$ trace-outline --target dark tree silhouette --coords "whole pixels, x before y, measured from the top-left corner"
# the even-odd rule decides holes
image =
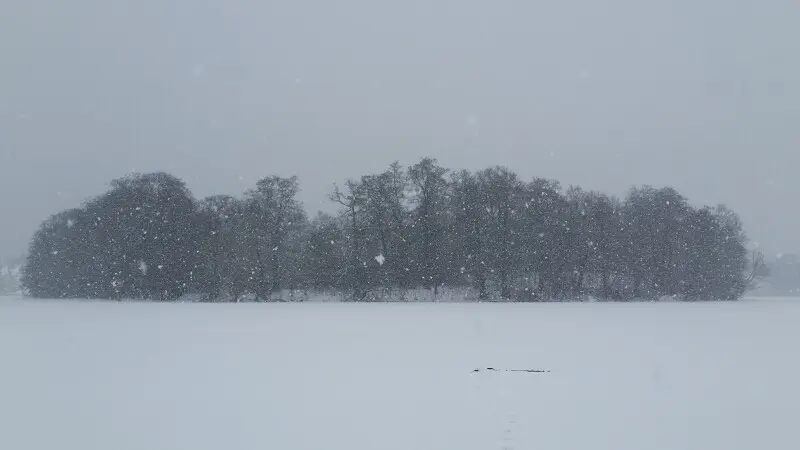
[[[307,298],[307,290],[345,292],[348,299],[363,301],[401,297],[410,289],[427,289],[435,297],[440,286],[469,289],[481,300],[529,301],[599,299],[616,300],[656,299],[666,297],[690,300],[727,300],[739,298],[765,274],[763,258],[747,251],[747,239],[739,216],[724,206],[695,208],[674,189],[644,186],[632,189],[624,200],[574,187],[563,190],[556,181],[540,179],[524,182],[509,168],[493,167],[474,173],[467,171],[450,172],[428,157],[405,170],[396,162],[387,169],[335,188],[331,198],[341,208],[339,217],[320,215],[310,222],[296,197],[300,189],[296,178],[266,177],[240,199],[217,195],[196,202],[182,181],[166,173],[138,174],[112,181],[111,190],[80,207],[57,214],[45,220],[32,239],[21,279],[24,289],[34,297],[175,299],[187,294],[200,294],[206,301],[237,300],[246,295],[265,301]]]

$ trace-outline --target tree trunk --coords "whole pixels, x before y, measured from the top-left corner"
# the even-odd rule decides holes
[[[642,294],[641,290],[642,278],[642,277],[638,272],[634,274],[633,289],[633,300],[641,298]]]
[[[602,271],[602,295],[604,299],[610,299],[611,295],[610,290],[610,284],[609,280],[610,276],[608,268],[604,267]]]
[[[477,282],[479,293],[479,300],[482,301],[488,299],[488,293],[486,287],[486,278],[482,272],[477,275]]]
[[[256,256],[259,274],[259,278],[256,283],[257,287],[257,296],[263,301],[267,301],[269,297],[269,291],[267,279],[267,275],[264,260],[263,262],[262,253],[260,247],[257,243],[256,245]]]
[[[501,295],[502,300],[509,300],[511,297],[510,289],[508,283],[508,277],[507,272],[504,268],[500,273]]]

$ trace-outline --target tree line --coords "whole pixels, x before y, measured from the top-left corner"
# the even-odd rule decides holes
[[[475,172],[446,170],[434,159],[426,158],[406,169],[395,163],[381,173],[366,175],[334,188],[329,198],[340,208],[337,216],[319,213],[310,219],[298,199],[299,185],[296,177],[265,177],[239,198],[219,194],[196,201],[182,180],[165,173],[135,174],[112,181],[109,191],[78,208],[63,211],[45,220],[32,238],[20,281],[29,296],[48,298],[134,298],[170,300],[194,293],[209,301],[233,301],[247,295],[263,301],[285,299],[287,293],[330,292],[352,301],[375,301],[415,289],[428,289],[434,296],[443,288],[461,289],[481,300],[540,301],[594,298],[623,301],[672,297],[688,300],[738,299],[759,276],[759,259],[749,256],[741,219],[725,206],[695,208],[673,188],[634,187],[624,199],[573,187],[563,189],[557,181],[536,178],[526,182],[506,167],[493,167]]]
[[[6,260],[7,261],[0,260],[0,295],[9,294],[17,292],[19,287],[18,278],[19,267],[22,265],[21,262],[14,259]]]

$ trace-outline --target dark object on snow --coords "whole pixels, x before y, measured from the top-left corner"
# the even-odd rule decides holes
[[[500,370],[490,367],[483,370],[489,371],[496,371],[513,372],[536,373],[550,373],[550,370],[538,369],[504,369]],[[471,371],[474,373],[481,372],[482,369],[478,368]]]

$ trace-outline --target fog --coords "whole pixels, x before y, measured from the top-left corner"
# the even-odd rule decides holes
[[[752,238],[769,252],[800,251],[799,165],[800,69],[800,4],[789,1],[743,4],[711,0],[652,3],[620,0],[547,2],[457,0],[240,2],[124,1],[94,0],[25,2],[16,0],[0,6],[0,257],[23,253],[34,229],[47,216],[103,192],[110,180],[132,171],[168,171],[184,179],[198,198],[213,193],[239,194],[267,174],[298,175],[303,189],[301,197],[309,211],[335,209],[326,198],[334,182],[384,168],[395,159],[408,166],[422,156],[436,157],[446,167],[476,169],[497,164],[510,166],[524,179],[539,176],[623,196],[631,185],[673,186],[696,204],[726,203],[740,213]]]

